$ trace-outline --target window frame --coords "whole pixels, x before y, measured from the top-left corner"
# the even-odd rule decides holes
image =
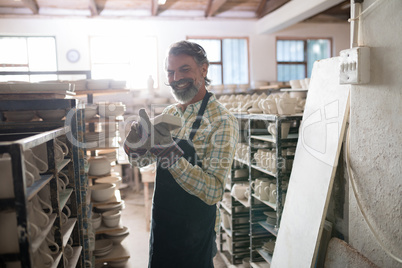
[[[221,70],[222,84],[220,85],[225,85],[224,76],[223,55],[223,40],[226,39],[245,39],[247,44],[247,66],[248,70],[247,79],[249,84],[250,82],[250,48],[249,37],[238,37],[240,36],[234,37],[228,36],[224,37],[202,36],[186,36],[186,40],[193,39],[202,39],[215,40],[219,40],[220,42],[220,49],[221,61],[212,62],[211,60],[209,63],[211,65],[219,65],[221,66]]]
[[[37,75],[56,74],[59,70],[58,53],[57,40],[56,36],[52,35],[0,35],[0,38],[24,38],[26,43],[27,55],[27,64],[6,64],[0,63],[0,67],[15,67],[19,68],[20,67],[27,68],[26,72],[22,70],[8,71],[1,71],[2,75],[26,75],[28,76],[28,80],[31,81],[32,77]],[[55,70],[48,70],[32,71],[30,66],[29,63],[29,55],[28,38],[53,38],[55,47],[54,46],[55,52]]]
[[[308,71],[308,67],[307,69],[308,64],[307,59],[308,61],[308,50],[307,41],[310,40],[328,40],[330,43],[330,57],[333,57],[333,39],[330,37],[291,37],[277,36],[275,42],[275,54],[276,70],[275,68],[276,74],[276,78],[278,81],[278,66],[279,64],[288,65],[304,65],[305,69],[305,77],[307,77]],[[279,40],[292,41],[303,41],[304,49],[304,61],[294,61],[286,62],[278,61],[277,57],[278,47],[278,41],[281,41]]]

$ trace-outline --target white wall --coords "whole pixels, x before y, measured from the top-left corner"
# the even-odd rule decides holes
[[[385,247],[398,257],[402,259],[402,115],[402,75],[402,64],[401,60],[402,48],[402,30],[401,26],[402,16],[402,1],[396,0],[382,1],[371,11],[362,17],[362,45],[370,47],[371,73],[371,82],[367,85],[352,86],[351,97],[351,148],[352,166],[355,172],[355,178],[357,185],[359,199],[368,218]],[[349,218],[349,243],[380,267],[402,267],[402,264],[389,257],[376,241],[367,226],[357,205],[352,189],[350,187],[349,192],[350,199]],[[363,4],[363,10],[376,1],[372,0],[365,0]]]
[[[173,42],[184,39],[188,36],[219,37],[249,37],[250,51],[250,77],[251,81],[261,80],[276,81],[275,50],[275,35],[291,37],[295,36],[306,37],[332,37],[334,42],[334,55],[339,55],[339,50],[348,48],[349,30],[348,24],[299,24],[288,28],[276,34],[266,35],[256,34],[256,21],[252,20],[160,20],[144,19],[140,20],[128,19],[73,19],[69,18],[61,19],[40,19],[0,19],[0,35],[47,35],[56,36],[57,43],[58,63],[59,70],[86,70],[90,68],[89,49],[88,41],[90,36],[97,35],[109,35],[113,36],[120,35],[144,35],[157,36],[158,40],[159,78],[159,83],[167,93],[167,88],[162,84],[166,81],[163,66],[166,49]],[[67,51],[73,48],[78,49],[81,54],[81,60],[76,63],[69,63],[65,56]]]

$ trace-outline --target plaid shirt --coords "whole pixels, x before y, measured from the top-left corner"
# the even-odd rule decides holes
[[[213,94],[209,100],[199,128],[196,133],[193,139],[193,145],[197,154],[199,161],[202,161],[202,168],[196,165],[192,165],[185,159],[181,157],[173,164],[168,168],[176,182],[187,192],[198,197],[208,205],[213,205],[221,201],[224,193],[225,182],[230,172],[236,146],[239,138],[238,121],[228,110],[219,103]],[[184,113],[180,108],[175,105],[168,106],[163,113],[170,114],[182,118],[182,127],[171,132],[173,138],[186,139],[188,141],[192,125],[195,120],[202,101],[196,103],[188,105]],[[216,214],[215,232],[219,232],[220,214],[218,208]],[[149,151],[145,156],[150,156]]]

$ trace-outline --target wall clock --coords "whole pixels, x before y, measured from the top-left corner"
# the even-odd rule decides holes
[[[74,49],[69,49],[71,50],[67,51],[66,57],[69,62],[73,63],[78,62],[80,58],[80,54],[78,50]]]

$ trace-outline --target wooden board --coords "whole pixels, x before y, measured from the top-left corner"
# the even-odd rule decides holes
[[[339,85],[339,57],[337,57],[315,62],[313,69],[303,120],[300,129],[298,142],[288,190],[271,266],[280,268],[285,267],[313,267],[314,265],[326,214],[343,137],[349,109],[349,97],[350,85]]]
[[[64,93],[66,94],[50,93],[32,93],[10,94],[6,94],[0,93],[0,100],[31,100],[52,99],[70,99],[74,97],[74,94],[70,94],[69,92]]]

